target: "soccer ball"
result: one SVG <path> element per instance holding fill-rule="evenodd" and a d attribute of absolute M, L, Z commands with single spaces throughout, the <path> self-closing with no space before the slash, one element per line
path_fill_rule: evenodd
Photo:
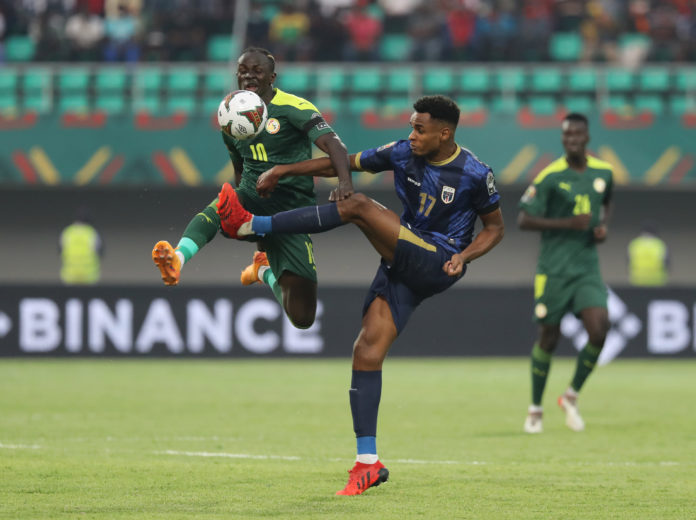
<path fill-rule="evenodd" d="M 238 140 L 244 140 L 254 138 L 264 130 L 268 116 L 267 108 L 263 100 L 254 91 L 238 90 L 228 94 L 221 102 L 218 109 L 218 122 L 223 132 Z"/>

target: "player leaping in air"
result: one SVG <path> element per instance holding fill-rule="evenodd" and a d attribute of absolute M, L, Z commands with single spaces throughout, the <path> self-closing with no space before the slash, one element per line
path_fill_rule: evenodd
<path fill-rule="evenodd" d="M 469 151 L 459 146 L 454 139 L 460 111 L 453 101 L 443 96 L 427 96 L 416 101 L 410 121 L 412 129 L 407 139 L 349 156 L 351 170 L 376 172 L 393 170 L 396 192 L 403 205 L 402 217 L 360 193 L 334 203 L 297 209 L 268 216 L 251 215 L 242 205 L 235 190 L 227 183 L 220 192 L 218 207 L 222 228 L 230 237 L 262 236 L 266 237 L 291 233 L 318 233 L 349 223 L 356 224 L 381 256 L 381 263 L 364 302 L 362 327 L 353 346 L 352 377 L 349 398 L 357 444 L 357 459 L 344 489 L 338 491 L 338 495 L 357 495 L 387 480 L 389 472 L 379 460 L 376 447 L 377 418 L 382 386 L 382 364 L 391 345 L 404 328 L 415 308 L 425 299 L 447 289 L 463 276 L 469 263 L 492 249 L 503 238 L 504 228 L 493 172 Z M 289 177 L 313 175 L 331 168 L 330 159 L 322 158 L 291 165 L 275 166 L 258 178 L 257 187 L 260 194 L 266 196 Z M 484 223 L 481 231 L 473 238 L 474 225 L 478 217 Z"/>

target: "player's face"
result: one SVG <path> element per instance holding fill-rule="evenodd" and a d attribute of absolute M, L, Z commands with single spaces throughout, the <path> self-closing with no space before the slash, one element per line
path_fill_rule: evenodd
<path fill-rule="evenodd" d="M 581 121 L 573 121 L 565 120 L 562 124 L 562 144 L 567 156 L 576 157 L 584 156 L 586 146 L 589 141 L 589 137 L 587 125 Z"/>
<path fill-rule="evenodd" d="M 237 74 L 238 85 L 240 89 L 256 92 L 266 102 L 270 101 L 272 94 L 272 84 L 275 79 L 276 75 L 271 69 L 270 64 L 267 57 L 260 53 L 256 52 L 250 52 L 244 54 L 238 59 Z"/>
<path fill-rule="evenodd" d="M 408 137 L 411 149 L 414 155 L 428 158 L 437 155 L 443 145 L 447 141 L 449 134 L 449 129 L 443 122 L 432 118 L 429 113 L 424 113 L 414 112 L 410 119 L 410 123 L 412 130 Z"/>

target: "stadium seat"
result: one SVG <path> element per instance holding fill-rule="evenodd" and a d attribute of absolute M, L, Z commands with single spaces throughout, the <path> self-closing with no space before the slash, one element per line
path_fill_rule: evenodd
<path fill-rule="evenodd" d="M 531 91 L 536 92 L 551 93 L 560 92 L 562 88 L 562 75 L 560 69 L 556 68 L 536 68 L 532 71 L 531 78 Z"/>
<path fill-rule="evenodd" d="M 532 113 L 539 115 L 550 115 L 555 113 L 557 109 L 557 100 L 552 96 L 531 96 L 528 101 L 527 104 Z"/>
<path fill-rule="evenodd" d="M 230 61 L 232 58 L 233 45 L 231 37 L 231 34 L 219 34 L 217 35 L 213 35 L 208 38 L 207 45 L 207 56 L 209 61 Z"/>
<path fill-rule="evenodd" d="M 162 86 L 163 80 L 161 68 L 156 67 L 140 67 L 135 69 L 134 73 L 133 82 L 134 90 L 139 91 L 158 91 Z"/>
<path fill-rule="evenodd" d="M 5 49 L 5 59 L 10 62 L 21 62 L 30 61 L 34 58 L 35 52 L 35 43 L 31 37 L 23 35 L 12 35 L 7 37 L 4 47 Z"/>
<path fill-rule="evenodd" d="M 518 67 L 506 67 L 497 71 L 495 78 L 495 86 L 503 92 L 514 92 L 523 90 L 525 87 L 525 74 L 523 69 Z"/>
<path fill-rule="evenodd" d="M 605 79 L 605 85 L 610 92 L 630 92 L 634 87 L 634 75 L 630 70 L 623 68 L 610 68 L 606 70 Z"/>
<path fill-rule="evenodd" d="M 644 91 L 667 92 L 670 88 L 670 75 L 668 69 L 664 67 L 645 67 L 640 72 L 638 78 L 639 90 Z"/>
<path fill-rule="evenodd" d="M 32 90 L 28 91 L 25 91 L 23 97 L 23 110 L 27 111 L 36 112 L 40 114 L 45 114 L 50 113 L 53 107 L 53 100 L 52 95 L 48 92 L 40 90 Z"/>
<path fill-rule="evenodd" d="M 21 77 L 21 88 L 25 91 L 50 90 L 52 86 L 52 74 L 50 69 L 41 67 L 39 68 L 32 67 L 25 70 Z"/>
<path fill-rule="evenodd" d="M 510 113 L 515 113 L 519 110 L 520 106 L 520 102 L 517 96 L 513 95 L 494 96 L 489 105 L 492 112 L 509 114 Z"/>
<path fill-rule="evenodd" d="M 31 67 L 26 69 L 20 78 L 20 87 L 23 93 L 23 110 L 32 111 L 42 114 L 50 112 L 53 106 L 53 98 L 52 85 L 53 77 L 50 69 L 39 67 Z"/>
<path fill-rule="evenodd" d="M 125 109 L 125 97 L 119 93 L 105 93 L 103 94 L 97 94 L 95 101 L 95 109 L 104 112 L 109 115 L 113 115 L 122 114 Z"/>
<path fill-rule="evenodd" d="M 411 51 L 412 43 L 411 37 L 404 33 L 395 33 L 393 34 L 384 34 L 380 42 L 380 55 L 383 61 L 403 61 L 407 60 Z"/>
<path fill-rule="evenodd" d="M 462 92 L 470 93 L 473 92 L 481 93 L 490 89 L 490 76 L 487 68 L 476 67 L 462 69 L 459 81 L 459 87 Z"/>
<path fill-rule="evenodd" d="M 591 112 L 595 109 L 595 101 L 593 97 L 584 95 L 571 95 L 563 97 L 563 105 L 567 110 L 569 112 L 578 112 L 583 114 L 587 114 Z"/>
<path fill-rule="evenodd" d="M 89 101 L 86 92 L 78 92 L 61 95 L 58 101 L 58 109 L 60 113 L 72 112 L 77 113 L 85 113 L 89 111 Z"/>
<path fill-rule="evenodd" d="M 424 93 L 429 94 L 451 94 L 454 90 L 454 74 L 451 68 L 447 67 L 428 67 L 423 74 L 422 81 Z"/>
<path fill-rule="evenodd" d="M 692 92 L 696 91 L 696 67 L 685 68 L 680 67 L 676 72 L 675 83 L 678 90 L 684 92 Z"/>
<path fill-rule="evenodd" d="M 632 106 L 628 99 L 626 95 L 615 95 L 606 96 L 601 103 L 602 109 L 606 110 L 610 110 L 618 112 L 623 112 L 632 110 Z"/>
<path fill-rule="evenodd" d="M 381 69 L 373 67 L 361 67 L 353 70 L 350 77 L 350 88 L 353 93 L 376 93 L 381 89 L 382 85 Z"/>
<path fill-rule="evenodd" d="M 379 104 L 377 98 L 373 96 L 353 96 L 348 99 L 347 104 L 347 108 L 350 114 L 359 114 L 368 110 L 377 110 Z"/>
<path fill-rule="evenodd" d="M 641 94 L 635 97 L 634 105 L 637 111 L 647 111 L 651 112 L 655 115 L 662 115 L 665 110 L 664 102 L 660 96 L 656 95 Z"/>
<path fill-rule="evenodd" d="M 678 95 L 674 95 L 670 97 L 669 104 L 670 112 L 675 115 L 680 116 L 686 113 L 696 113 L 696 98 Z"/>
<path fill-rule="evenodd" d="M 641 33 L 622 33 L 618 40 L 619 50 L 624 53 L 631 52 L 635 52 L 642 53 L 647 52 L 651 44 L 651 40 L 649 36 Z"/>
<path fill-rule="evenodd" d="M 392 95 L 394 96 L 387 96 L 381 104 L 380 109 L 383 113 L 392 114 L 399 114 L 405 111 L 412 112 L 412 108 L 413 100 L 408 96 Z"/>
<path fill-rule="evenodd" d="M 17 94 L 13 91 L 8 90 L 0 91 L 0 114 L 14 114 L 17 110 Z"/>
<path fill-rule="evenodd" d="M 196 68 L 192 67 L 173 67 L 168 70 L 166 77 L 165 86 L 170 92 L 179 93 L 187 93 L 194 92 L 198 85 L 198 72 Z"/>
<path fill-rule="evenodd" d="M 340 98 L 336 97 L 324 97 L 318 99 L 315 104 L 319 110 L 323 113 L 327 112 L 331 112 L 335 114 L 341 112 L 344 108 L 344 104 Z"/>
<path fill-rule="evenodd" d="M 197 111 L 197 104 L 195 95 L 179 94 L 175 94 L 168 97 L 165 108 L 168 113 L 182 112 L 190 115 Z"/>
<path fill-rule="evenodd" d="M 321 94 L 330 95 L 344 91 L 347 85 L 347 81 L 343 67 L 323 67 L 318 71 L 317 80 L 317 88 Z"/>
<path fill-rule="evenodd" d="M 152 114 L 158 114 L 162 109 L 162 105 L 160 97 L 157 93 L 148 93 L 141 96 L 135 96 L 133 99 L 133 111 L 137 112 L 140 111 L 146 111 Z"/>
<path fill-rule="evenodd" d="M 552 60 L 557 61 L 578 61 L 582 54 L 583 46 L 582 37 L 577 32 L 557 32 L 552 34 L 549 43 L 549 54 Z"/>
<path fill-rule="evenodd" d="M 62 69 L 58 72 L 57 81 L 57 85 L 61 96 L 65 96 L 70 94 L 74 94 L 77 96 L 86 96 L 87 90 L 91 76 L 90 72 L 87 68 L 81 67 L 67 67 Z M 61 108 L 63 104 L 61 102 L 58 107 Z"/>
<path fill-rule="evenodd" d="M 222 99 L 222 95 L 209 94 L 202 99 L 201 106 L 201 111 L 203 115 L 207 115 L 211 117 L 216 114 L 217 110 Z"/>
<path fill-rule="evenodd" d="M 597 74 L 595 69 L 583 67 L 579 68 L 573 67 L 569 73 L 567 82 L 569 91 L 576 92 L 592 92 L 596 89 L 597 83 Z"/>
<path fill-rule="evenodd" d="M 387 91 L 391 93 L 408 93 L 412 91 L 416 82 L 416 70 L 411 67 L 400 67 L 398 68 L 389 69 L 386 73 L 386 83 Z"/>
<path fill-rule="evenodd" d="M 462 113 L 473 112 L 486 109 L 486 102 L 484 96 L 471 95 L 466 96 L 457 97 L 456 102 L 460 109 Z"/>
<path fill-rule="evenodd" d="M 309 68 L 297 65 L 285 66 L 278 72 L 276 83 L 278 87 L 287 92 L 299 95 L 306 95 L 313 87 L 314 80 L 312 72 Z"/>
<path fill-rule="evenodd" d="M 13 91 L 16 89 L 18 82 L 18 72 L 14 68 L 4 67 L 0 67 L 0 92 L 7 91 Z"/>
<path fill-rule="evenodd" d="M 123 92 L 127 86 L 128 74 L 126 70 L 122 68 L 110 67 L 99 67 L 96 71 L 94 80 L 96 90 L 99 92 Z"/>

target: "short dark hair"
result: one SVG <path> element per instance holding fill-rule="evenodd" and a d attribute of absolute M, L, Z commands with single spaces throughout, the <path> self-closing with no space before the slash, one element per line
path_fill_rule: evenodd
<path fill-rule="evenodd" d="M 577 122 L 581 122 L 585 124 L 585 125 L 589 127 L 589 125 L 588 118 L 584 115 L 580 113 L 576 112 L 571 112 L 566 115 L 563 120 L 566 121 Z"/>
<path fill-rule="evenodd" d="M 451 99 L 442 95 L 434 95 L 430 96 L 424 96 L 419 99 L 412 105 L 416 112 L 423 113 L 429 113 L 431 117 L 452 124 L 455 128 L 458 124 L 460 116 L 460 110 L 456 103 Z"/>
<path fill-rule="evenodd" d="M 270 66 L 271 72 L 275 72 L 275 66 L 276 62 L 274 57 L 269 50 L 259 47 L 248 47 L 242 51 L 240 56 L 249 53 L 258 53 L 264 55 L 267 59 Z"/>

